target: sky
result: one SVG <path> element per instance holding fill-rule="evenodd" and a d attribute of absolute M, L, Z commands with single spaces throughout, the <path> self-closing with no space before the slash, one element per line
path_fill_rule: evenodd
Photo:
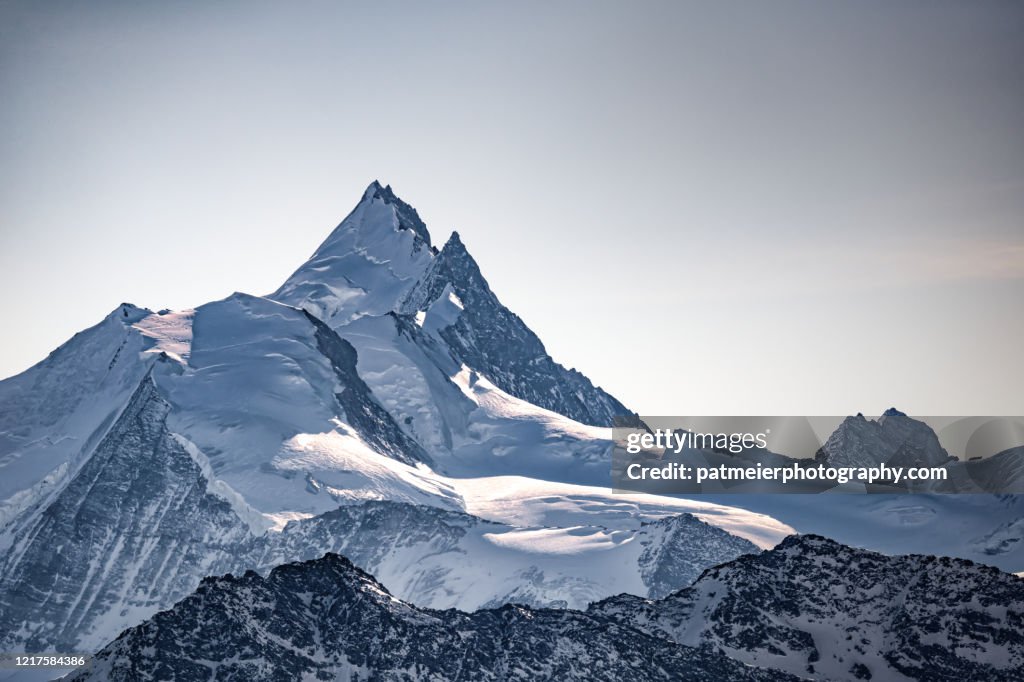
<path fill-rule="evenodd" d="M 1014 2 L 563 2 L 196 3 L 0 2 L 0 377 L 19 373 L 124 301 L 156 309 L 193 307 L 238 292 L 269 294 L 309 256 L 376 178 L 418 209 L 439 245 L 456 228 L 500 299 L 536 330 L 556 360 L 579 369 L 641 414 L 876 414 L 890 406 L 927 415 L 1024 415 L 1024 5 Z"/>

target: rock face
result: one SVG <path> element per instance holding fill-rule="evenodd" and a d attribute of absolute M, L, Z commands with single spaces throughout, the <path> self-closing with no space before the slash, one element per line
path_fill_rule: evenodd
<path fill-rule="evenodd" d="M 430 457 L 422 447 L 402 430 L 391 415 L 377 400 L 357 372 L 357 354 L 352 345 L 311 314 L 305 313 L 314 327 L 317 346 L 324 357 L 328 359 L 342 389 L 335 392 L 335 397 L 344 414 L 346 421 L 358 431 L 366 441 L 378 451 L 407 464 L 419 462 L 430 463 Z"/>
<path fill-rule="evenodd" d="M 1024 680 L 1024 579 L 963 560 L 916 555 L 892 557 L 849 547 L 819 536 L 792 536 L 771 551 L 743 557 L 705 572 L 695 584 L 657 603 L 623 595 L 595 605 L 587 613 L 615 618 L 622 623 L 644 622 L 674 642 L 694 646 L 707 646 L 748 664 L 784 670 L 810 679 L 835 680 Z"/>
<path fill-rule="evenodd" d="M 650 598 L 658 599 L 689 585 L 709 567 L 729 561 L 741 555 L 758 553 L 758 549 L 749 541 L 728 534 L 689 515 L 679 515 L 644 524 L 641 542 L 644 548 L 639 560 L 644 584 L 649 588 L 647 593 Z"/>
<path fill-rule="evenodd" d="M 623 417 L 632 414 L 624 405 L 574 369 L 568 369 L 557 363 L 548 355 L 542 342 L 517 315 L 500 303 L 456 231 L 433 261 L 424 275 L 402 303 L 401 310 L 410 314 L 418 312 L 443 318 L 437 325 L 437 332 L 464 364 L 482 374 L 507 393 L 585 424 L 611 426 L 616 416 Z M 447 307 L 448 311 L 438 312 L 438 307 Z"/>
<path fill-rule="evenodd" d="M 77 651 L 82 647 L 97 646 L 110 637 L 111 623 L 126 625 L 191 592 L 197 578 L 249 537 L 250 531 L 228 499 L 208 491 L 208 479 L 185 445 L 166 429 L 169 406 L 159 395 L 148 375 L 93 455 L 45 511 L 19 532 L 3 558 L 0 579 L 0 629 L 4 650 Z"/>
<path fill-rule="evenodd" d="M 382 680 L 685 680 L 701 681 L 797 679 L 783 673 L 747 667 L 715 652 L 679 645 L 664 637 L 595 613 L 528 609 L 517 605 L 471 613 L 420 609 L 394 598 L 379 583 L 340 556 L 329 554 L 318 560 L 281 566 L 265 578 L 256 573 L 207 579 L 193 595 L 147 622 L 127 631 L 97 655 L 91 667 L 72 676 L 71 680 L 245 680 L 250 681 L 308 679 Z"/>

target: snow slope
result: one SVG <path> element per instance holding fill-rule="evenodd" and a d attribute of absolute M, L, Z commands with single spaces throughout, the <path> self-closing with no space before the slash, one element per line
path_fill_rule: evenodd
<path fill-rule="evenodd" d="M 30 478 L 16 495 L 30 499 L 3 529 L 4 556 L 0 578 L 0 632 L 7 650 L 89 649 L 189 593 L 206 574 L 260 568 L 307 556 L 311 548 L 341 550 L 364 561 L 401 595 L 422 604 L 471 608 L 510 601 L 577 607 L 627 588 L 644 594 L 683 586 L 708 566 L 753 549 L 740 535 L 775 543 L 791 530 L 763 517 L 709 505 L 667 502 L 639 495 L 629 514 L 608 490 L 552 482 L 549 493 L 587 502 L 572 523 L 490 523 L 463 513 L 461 540 L 444 552 L 400 533 L 428 523 L 432 514 L 453 514 L 483 500 L 516 477 L 458 478 L 437 471 L 515 472 L 522 482 L 538 475 L 593 477 L 607 448 L 607 430 L 583 425 L 510 396 L 456 363 L 428 342 L 400 348 L 395 316 L 364 319 L 363 353 L 371 368 L 360 370 L 356 348 L 304 311 L 262 298 L 237 294 L 191 311 L 154 313 L 126 308 L 105 323 L 114 332 L 106 354 L 86 345 L 89 358 L 115 356 L 145 372 L 131 395 L 122 389 L 128 379 L 118 376 L 125 403 L 101 429 L 76 460 L 63 462 L 62 477 L 41 495 Z M 382 531 L 346 535 L 347 523 L 329 533 L 325 545 L 307 541 L 311 530 L 371 500 L 417 505 L 390 537 Z M 372 372 L 373 347 L 420 360 L 434 387 L 394 403 L 373 392 L 362 373 L 379 389 L 395 382 Z M 430 452 L 418 445 L 399 405 L 414 405 L 414 398 L 444 417 L 449 439 Z M 545 501 L 530 492 L 517 495 L 525 520 Z M 670 556 L 659 549 L 668 542 L 689 555 L 673 569 L 663 568 Z M 678 513 L 697 509 L 708 523 L 728 526 L 729 533 Z M 73 405 L 87 405 L 91 385 L 82 384 Z M 394 358 L 393 367 L 411 368 L 410 362 Z M 494 494 L 508 505 L 516 496 Z M 55 477 L 41 469 L 42 482 Z M 64 422 L 49 424 L 58 434 Z"/>
<path fill-rule="evenodd" d="M 316 558 L 329 551 L 342 554 L 382 582 L 396 596 L 419 605 L 440 608 L 478 609 L 512 602 L 540 607 L 582 608 L 589 603 L 624 591 L 658 597 L 691 584 L 706 568 L 758 550 L 755 545 L 686 513 L 651 521 L 636 518 L 615 528 L 593 525 L 549 526 L 518 526 L 483 520 L 465 513 L 387 501 L 349 505 L 320 516 L 290 523 L 281 532 L 258 538 L 238 550 L 236 564 L 221 567 L 236 573 L 252 567 L 263 572 L 291 560 Z"/>

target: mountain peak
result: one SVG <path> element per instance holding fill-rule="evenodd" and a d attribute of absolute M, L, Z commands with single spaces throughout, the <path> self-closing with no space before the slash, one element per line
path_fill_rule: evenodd
<path fill-rule="evenodd" d="M 319 558 L 282 564 L 272 569 L 270 575 L 271 579 L 281 579 L 290 574 L 309 572 L 331 577 L 333 583 L 344 583 L 357 588 L 370 588 L 372 591 L 390 596 L 390 592 L 373 576 L 353 564 L 348 558 L 333 552 L 326 552 Z"/>
<path fill-rule="evenodd" d="M 409 230 L 418 236 L 428 247 L 432 246 L 429 232 L 425 224 L 414 207 L 400 199 L 394 192 L 390 185 L 384 185 L 375 179 L 368 186 L 364 192 L 360 205 L 369 202 L 378 201 L 393 208 L 396 216 L 399 228 Z"/>
<path fill-rule="evenodd" d="M 443 252 L 450 255 L 455 254 L 462 256 L 469 256 L 468 251 L 458 232 L 454 230 L 451 235 L 442 248 Z"/>
<path fill-rule="evenodd" d="M 548 354 L 542 342 L 521 318 L 503 305 L 491 289 L 474 258 L 469 254 L 458 232 L 454 231 L 422 279 L 402 301 L 401 311 L 407 314 L 429 311 L 434 303 L 454 294 L 458 301 L 458 312 L 450 317 L 437 332 L 462 363 L 485 376 L 499 388 L 509 394 L 588 425 L 612 426 L 615 417 L 632 414 L 627 408 L 580 373 L 556 363 Z"/>
<path fill-rule="evenodd" d="M 365 315 L 382 315 L 393 310 L 421 276 L 437 251 L 431 246 L 429 232 L 415 209 L 396 196 L 391 187 L 374 180 L 366 189 L 357 205 L 323 242 L 309 260 L 297 269 L 277 291 L 268 298 L 304 309 L 336 328 Z"/>
<path fill-rule="evenodd" d="M 153 313 L 148 309 L 139 307 L 127 302 L 122 302 L 106 316 L 106 319 L 116 319 L 126 324 L 133 324 Z"/>
<path fill-rule="evenodd" d="M 806 551 L 817 553 L 824 551 L 833 551 L 845 547 L 832 539 L 817 534 L 809 533 L 794 533 L 784 538 L 772 551 L 777 553 L 788 548 L 796 548 L 802 551 Z"/>

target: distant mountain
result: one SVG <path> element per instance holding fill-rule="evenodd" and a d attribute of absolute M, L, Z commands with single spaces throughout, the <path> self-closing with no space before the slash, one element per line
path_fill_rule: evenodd
<path fill-rule="evenodd" d="M 1012 447 L 985 457 L 962 461 L 951 455 L 943 448 L 937 434 L 926 423 L 912 418 L 892 407 L 875 421 L 859 415 L 845 419 L 816 454 L 815 460 L 830 466 L 840 467 L 844 466 L 871 467 L 884 463 L 894 467 L 941 467 L 946 469 L 946 478 L 917 484 L 902 483 L 900 487 L 908 487 L 917 492 L 1014 494 L 1024 492 L 1024 446 Z M 1008 435 L 1010 443 L 1020 434 Z"/>
<path fill-rule="evenodd" d="M 949 480 L 936 484 L 935 489 L 944 492 L 958 492 L 981 493 L 993 491 L 1015 494 L 1024 493 L 1024 446 L 1018 446 L 981 459 L 953 463 L 947 466 L 949 470 Z"/>
<path fill-rule="evenodd" d="M 149 621 L 127 631 L 97 655 L 90 668 L 71 676 L 71 680 L 137 681 L 177 679 L 262 681 L 291 679 L 400 680 L 658 680 L 725 681 L 798 679 L 787 674 L 748 667 L 707 649 L 682 646 L 645 628 L 594 613 L 566 610 L 536 610 L 516 605 L 471 613 L 421 609 L 392 597 L 378 582 L 338 555 L 328 554 L 321 559 L 278 567 L 266 579 L 255 573 L 206 579 L 196 593 Z"/>
<path fill-rule="evenodd" d="M 896 467 L 941 466 L 955 460 L 942 447 L 934 431 L 927 424 L 909 417 L 893 407 L 876 420 L 870 420 L 860 415 L 846 418 L 829 438 L 816 455 L 817 460 L 833 467 L 871 467 L 883 463 Z"/>
<path fill-rule="evenodd" d="M 613 618 L 621 624 L 645 623 L 649 630 L 681 645 L 710 648 L 750 665 L 768 667 L 819 680 L 1024 680 L 1024 579 L 964 560 L 915 555 L 891 557 L 843 545 L 819 536 L 806 535 L 787 538 L 773 550 L 744 557 L 706 571 L 693 586 L 654 602 L 624 595 L 596 604 L 587 611 L 591 616 Z"/>

